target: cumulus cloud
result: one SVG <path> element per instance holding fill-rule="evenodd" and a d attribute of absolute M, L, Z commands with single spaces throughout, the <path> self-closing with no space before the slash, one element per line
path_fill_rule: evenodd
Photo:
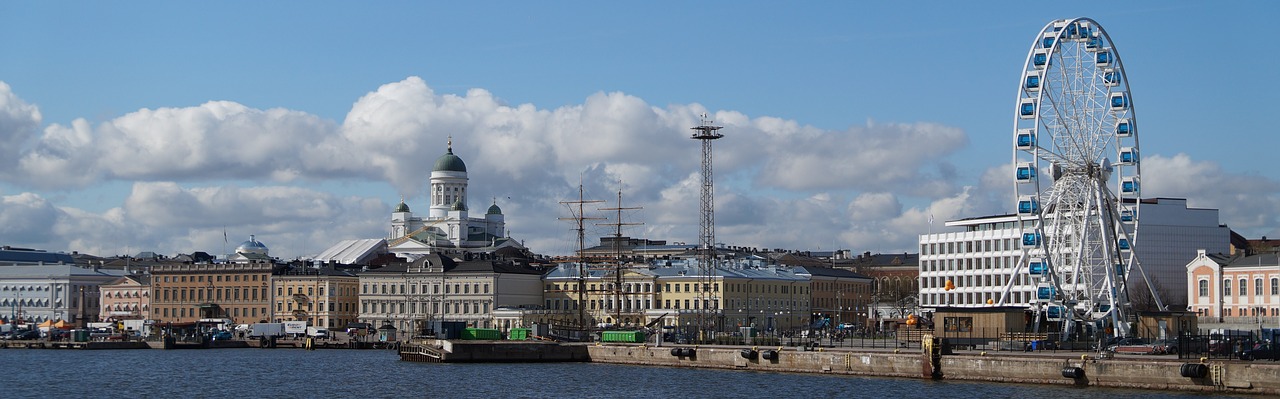
<path fill-rule="evenodd" d="M 23 245 L 34 244 L 46 244 L 54 240 L 55 236 L 52 227 L 59 218 L 59 211 L 47 200 L 33 193 L 20 193 L 22 194 L 0 197 L 0 242 Z"/>
<path fill-rule="evenodd" d="M 305 112 L 282 109 L 257 109 L 229 101 L 212 101 L 196 106 L 137 110 L 95 125 L 83 119 L 39 128 L 38 111 L 12 96 L 0 106 L 24 111 L 17 115 L 29 145 L 0 148 L 16 155 L 17 163 L 0 167 L 5 182 L 27 187 L 72 190 L 113 181 L 135 182 L 120 206 L 98 213 L 53 206 L 53 233 L 77 247 L 121 254 L 130 242 L 154 244 L 156 252 L 212 251 L 221 244 L 221 226 L 226 225 L 234 237 L 253 233 L 303 254 L 315 252 L 342 238 L 385 236 L 388 209 L 399 198 L 346 197 L 309 188 L 312 183 L 335 180 L 385 182 L 419 211 L 426 211 L 425 186 L 432 168 L 451 136 L 454 152 L 468 163 L 471 210 L 480 212 L 492 201 L 502 206 L 513 235 L 541 253 L 564 253 L 572 230 L 556 219 L 569 215 L 559 201 L 574 199 L 581 183 L 591 199 L 608 199 L 611 207 L 620 188 L 626 205 L 644 207 L 633 216 L 645 225 L 627 235 L 688 242 L 698 241 L 701 143 L 689 137 L 704 113 L 726 136 L 715 143 L 717 241 L 735 245 L 781 248 L 843 247 L 900 250 L 912 248 L 931 211 L 941 220 L 962 210 L 949 200 L 972 197 L 946 158 L 969 141 L 963 130 L 935 123 L 867 123 L 841 130 L 826 130 L 777 117 L 748 115 L 730 110 L 709 110 L 699 104 L 654 105 L 620 91 L 589 94 L 581 103 L 549 109 L 530 104 L 509 105 L 487 90 L 473 89 L 461 94 L 439 94 L 417 76 L 383 85 L 356 100 L 342 122 L 328 121 Z M 596 229 L 589 240 L 606 232 Z"/>
<path fill-rule="evenodd" d="M 1275 228 L 1280 222 L 1277 217 L 1280 213 L 1280 182 L 1272 177 L 1230 172 L 1222 169 L 1218 163 L 1211 161 L 1196 161 L 1183 152 L 1173 156 L 1149 155 L 1143 157 L 1142 185 L 1144 196 L 1186 198 L 1189 206 L 1219 209 L 1221 222 L 1249 238 L 1256 238 L 1266 234 L 1274 238 L 1280 232 Z"/>
<path fill-rule="evenodd" d="M 37 107 L 27 103 L 13 93 L 9 85 L 4 82 L 0 81 L 0 170 L 11 168 L 19 157 L 24 146 L 33 137 L 41 122 L 41 115 Z"/>

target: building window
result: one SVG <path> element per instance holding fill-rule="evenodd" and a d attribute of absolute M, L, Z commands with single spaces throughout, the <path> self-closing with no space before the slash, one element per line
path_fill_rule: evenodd
<path fill-rule="evenodd" d="M 1271 295 L 1280 295 L 1280 278 L 1272 278 L 1270 281 L 1270 289 Z"/>
<path fill-rule="evenodd" d="M 1247 296 L 1247 280 L 1242 278 L 1243 279 L 1239 279 L 1239 288 L 1238 286 L 1240 296 Z"/>
<path fill-rule="evenodd" d="M 1223 282 L 1222 290 L 1223 296 L 1230 296 L 1231 294 L 1231 280 L 1226 278 Z"/>
<path fill-rule="evenodd" d="M 1259 296 L 1263 295 L 1263 280 L 1260 278 L 1255 278 L 1255 282 L 1254 295 Z"/>
<path fill-rule="evenodd" d="M 1200 280 L 1198 284 L 1199 288 L 1199 296 L 1202 297 L 1207 297 L 1208 295 L 1208 281 L 1206 280 Z"/>

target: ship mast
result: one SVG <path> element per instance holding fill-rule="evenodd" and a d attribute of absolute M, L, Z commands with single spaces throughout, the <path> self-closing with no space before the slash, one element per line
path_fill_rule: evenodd
<path fill-rule="evenodd" d="M 588 277 L 588 269 L 585 257 L 585 236 L 584 221 L 589 220 L 600 220 L 604 218 L 594 217 L 585 217 L 584 212 L 584 205 L 591 203 L 602 203 L 604 200 L 584 200 L 584 188 L 580 182 L 579 187 L 579 198 L 575 201 L 561 201 L 570 211 L 571 217 L 558 219 L 563 220 L 571 220 L 575 222 L 577 237 L 577 250 L 578 258 L 577 267 L 578 271 L 576 287 L 577 295 L 578 327 L 586 331 L 587 325 L 585 312 L 586 306 L 586 281 Z"/>
<path fill-rule="evenodd" d="M 622 253 L 622 227 L 627 226 L 642 225 L 643 223 L 634 222 L 630 223 L 624 223 L 622 217 L 623 210 L 634 210 L 643 209 L 640 207 L 622 207 L 622 195 L 621 182 L 619 182 L 619 190 L 617 196 L 617 206 L 612 208 L 601 208 L 600 211 L 616 211 L 615 223 L 610 223 L 600 224 L 614 227 L 614 238 L 612 246 L 614 253 L 615 260 L 614 277 L 615 324 L 620 325 L 624 303 L 629 303 L 629 299 L 626 292 L 623 288 L 623 271 L 625 262 Z"/>

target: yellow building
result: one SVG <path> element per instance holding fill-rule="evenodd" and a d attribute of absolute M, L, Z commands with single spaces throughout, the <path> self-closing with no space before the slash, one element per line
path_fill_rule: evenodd
<path fill-rule="evenodd" d="M 752 326 L 762 329 L 794 330 L 805 326 L 810 316 L 810 281 L 805 269 L 761 264 L 757 262 L 735 261 L 718 266 L 708 285 L 701 290 L 704 280 L 694 260 L 675 260 L 650 264 L 626 265 L 618 275 L 616 266 L 599 266 L 590 268 L 585 279 L 586 289 L 581 302 L 578 297 L 577 287 L 582 278 L 576 264 L 563 264 L 544 276 L 544 309 L 524 312 L 524 322 L 576 325 L 580 310 L 588 327 L 614 325 L 624 328 L 633 328 L 647 325 L 696 329 L 700 322 L 708 328 L 719 331 L 737 331 L 737 327 Z"/>
<path fill-rule="evenodd" d="M 239 325 L 270 319 L 269 307 L 272 303 L 269 288 L 274 264 L 262 262 L 231 264 L 166 264 L 153 266 L 151 270 L 151 318 L 159 322 L 178 323 L 191 323 L 203 318 L 229 318 Z"/>
<path fill-rule="evenodd" d="M 294 268 L 275 275 L 272 284 L 272 290 L 275 294 L 272 321 L 304 321 L 310 326 L 338 329 L 346 327 L 348 323 L 355 322 L 358 316 L 359 290 L 359 278 L 351 272 L 329 268 Z"/>

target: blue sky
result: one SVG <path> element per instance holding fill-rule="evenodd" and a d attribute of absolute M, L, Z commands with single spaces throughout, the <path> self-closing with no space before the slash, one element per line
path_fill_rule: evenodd
<path fill-rule="evenodd" d="M 1247 237 L 1280 236 L 1280 182 L 1270 167 L 1280 143 L 1269 117 L 1280 100 L 1271 21 L 1280 11 L 1274 2 L 1129 2 L 1073 6 L 1016 2 L 923 2 L 692 2 L 391 2 L 357 5 L 333 2 L 52 2 L 1 4 L 0 129 L 0 244 L 108 255 L 143 250 L 161 252 L 222 251 L 224 227 L 234 244 L 254 233 L 280 257 L 312 254 L 341 239 L 384 237 L 391 207 L 404 195 L 410 206 L 425 211 L 421 190 L 449 135 L 471 172 L 471 209 L 482 212 L 493 200 L 504 208 L 512 235 L 539 253 L 567 253 L 573 248 L 561 205 L 581 180 L 594 198 L 612 199 L 621 179 L 626 205 L 646 208 L 628 216 L 645 224 L 627 235 L 697 242 L 697 145 L 686 134 L 702 112 L 710 113 L 727 137 L 716 143 L 717 239 L 732 245 L 883 252 L 913 251 L 916 235 L 941 229 L 941 220 L 1007 212 L 1013 194 L 1002 167 L 1010 162 L 1015 89 L 1028 49 L 1042 26 L 1054 19 L 1087 16 L 1100 22 L 1114 41 L 1126 68 L 1141 129 L 1146 196 L 1187 198 L 1193 207 L 1221 208 L 1221 221 Z"/>

